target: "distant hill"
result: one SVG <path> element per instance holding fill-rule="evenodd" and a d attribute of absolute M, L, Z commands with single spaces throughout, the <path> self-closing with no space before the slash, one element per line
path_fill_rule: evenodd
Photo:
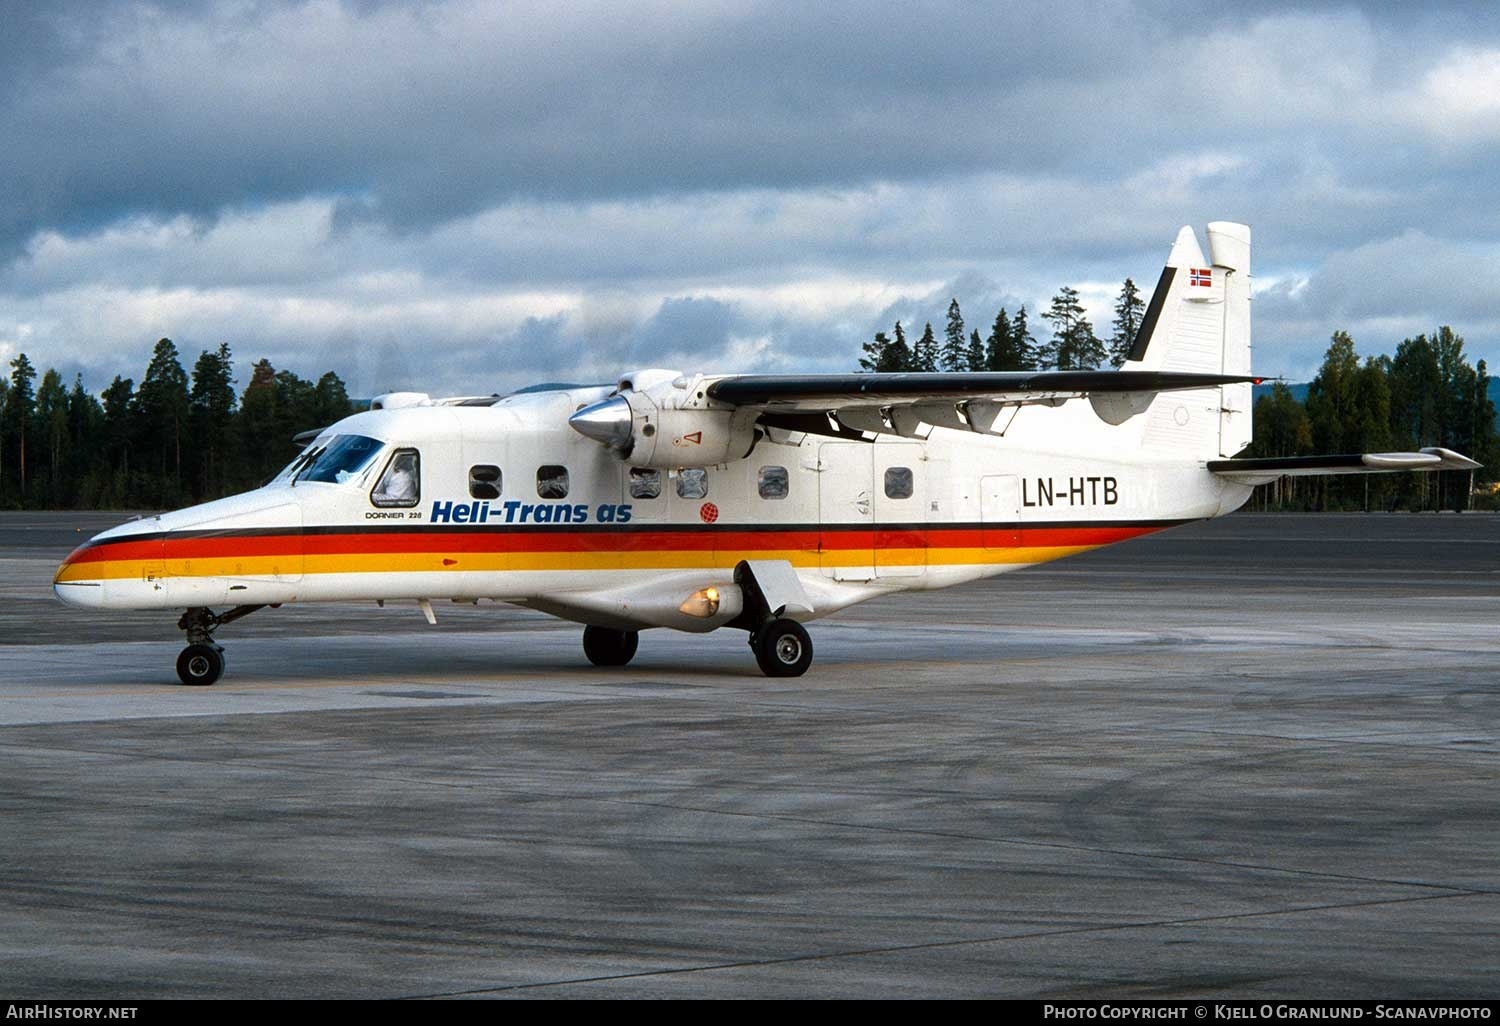
<path fill-rule="evenodd" d="M 1491 378 L 1488 387 L 1488 396 L 1497 409 L 1496 425 L 1500 429 L 1500 378 Z M 1310 383 L 1296 383 L 1287 385 L 1294 398 L 1299 402 L 1306 403 Z M 1272 385 L 1268 383 L 1254 386 L 1253 391 L 1254 398 L 1258 400 L 1262 395 L 1269 395 L 1272 389 Z"/>

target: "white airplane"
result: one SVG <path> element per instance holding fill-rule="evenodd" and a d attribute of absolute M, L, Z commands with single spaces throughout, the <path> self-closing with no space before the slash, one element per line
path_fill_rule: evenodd
<path fill-rule="evenodd" d="M 796 676 L 808 670 L 814 650 L 803 624 L 878 595 L 941 588 L 1018 569 L 1236 510 L 1260 484 L 1282 475 L 1476 468 L 1476 463 L 1448 450 L 1285 459 L 1236 459 L 1251 433 L 1250 230 L 1242 224 L 1208 224 L 1206 258 L 1191 228 L 1181 228 L 1121 371 L 784 376 L 710 375 L 641 369 L 612 386 L 551 388 L 498 397 L 445 399 L 395 392 L 320 432 L 274 480 L 255 491 L 131 522 L 100 534 L 73 552 L 55 574 L 54 592 L 67 604 L 98 609 L 180 609 L 188 643 L 176 663 L 183 684 L 212 685 L 225 668 L 215 629 L 268 605 L 355 600 L 413 600 L 434 624 L 433 600 L 511 602 L 583 624 L 583 652 L 597 666 L 629 663 L 643 628 L 745 629 L 760 668 L 769 676 Z"/>

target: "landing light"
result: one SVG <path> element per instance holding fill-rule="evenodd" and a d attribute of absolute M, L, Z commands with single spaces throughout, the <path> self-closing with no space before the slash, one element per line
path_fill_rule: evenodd
<path fill-rule="evenodd" d="M 720 597 L 719 590 L 715 587 L 708 587 L 695 592 L 684 601 L 679 607 L 679 611 L 687 615 L 706 618 L 717 614 L 720 607 Z"/>

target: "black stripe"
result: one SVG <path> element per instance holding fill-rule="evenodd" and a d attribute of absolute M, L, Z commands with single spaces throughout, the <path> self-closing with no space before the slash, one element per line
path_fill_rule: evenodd
<path fill-rule="evenodd" d="M 322 526 L 278 529 L 270 528 L 165 532 L 121 536 L 85 542 L 77 551 L 88 550 L 114 544 L 147 542 L 169 538 L 173 540 L 294 535 L 484 534 L 489 533 L 539 534 L 556 533 L 636 533 L 667 532 L 699 534 L 802 532 L 909 531 L 932 530 L 938 531 L 995 529 L 1134 528 L 1162 529 L 1197 522 L 1199 518 L 1090 521 L 961 522 L 951 523 L 912 522 L 869 524 L 674 524 L 663 522 L 616 524 L 516 524 L 458 525 L 438 524 Z"/>
<path fill-rule="evenodd" d="M 1175 274 L 1175 268 L 1167 266 L 1163 270 L 1131 347 L 1128 357 L 1129 361 L 1140 362 L 1144 359 Z"/>

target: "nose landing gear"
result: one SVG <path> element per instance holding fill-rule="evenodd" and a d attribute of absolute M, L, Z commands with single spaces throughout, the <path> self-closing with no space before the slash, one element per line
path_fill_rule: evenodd
<path fill-rule="evenodd" d="M 263 605 L 238 606 L 219 616 L 206 608 L 189 608 L 179 620 L 178 627 L 186 632 L 188 645 L 178 656 L 176 670 L 181 683 L 191 686 L 206 686 L 214 684 L 222 675 L 225 665 L 223 648 L 214 642 L 212 635 L 217 628 L 261 609 Z"/>
<path fill-rule="evenodd" d="M 225 666 L 222 647 L 216 644 L 190 644 L 179 655 L 176 665 L 177 674 L 183 684 L 191 686 L 205 686 L 214 684 L 221 676 Z"/>

